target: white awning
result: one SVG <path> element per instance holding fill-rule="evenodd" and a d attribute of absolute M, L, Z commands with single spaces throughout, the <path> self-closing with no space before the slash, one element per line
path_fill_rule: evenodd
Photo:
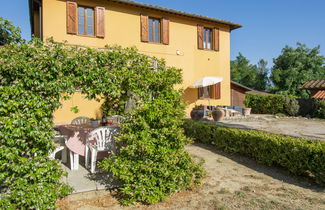
<path fill-rule="evenodd" d="M 223 81 L 223 78 L 221 77 L 204 77 L 194 82 L 190 87 L 193 88 L 197 88 L 209 86 L 219 83 L 219 82 Z"/>

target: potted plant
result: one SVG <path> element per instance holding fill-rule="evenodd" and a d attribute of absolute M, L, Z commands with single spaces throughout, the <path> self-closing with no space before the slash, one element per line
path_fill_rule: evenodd
<path fill-rule="evenodd" d="M 245 116 L 249 116 L 251 113 L 251 108 L 243 108 L 243 115 Z"/>
<path fill-rule="evenodd" d="M 91 126 L 95 128 L 98 127 L 99 127 L 99 123 L 97 119 L 91 118 L 90 121 L 91 122 Z"/>
<path fill-rule="evenodd" d="M 191 115 L 191 119 L 197 121 L 203 118 L 204 116 L 204 106 L 202 105 L 197 106 L 197 104 L 192 110 L 190 114 Z"/>
<path fill-rule="evenodd" d="M 221 121 L 224 117 L 225 114 L 224 109 L 223 111 L 220 107 L 216 107 L 212 112 L 212 116 L 215 122 L 216 121 Z"/>

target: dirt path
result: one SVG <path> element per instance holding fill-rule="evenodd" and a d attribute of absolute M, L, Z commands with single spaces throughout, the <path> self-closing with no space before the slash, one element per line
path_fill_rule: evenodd
<path fill-rule="evenodd" d="M 91 192 L 71 195 L 58 202 L 59 208 L 64 209 L 146 209 L 305 209 L 325 209 L 325 189 L 315 186 L 303 178 L 293 176 L 283 170 L 276 168 L 263 166 L 250 159 L 237 155 L 230 155 L 216 150 L 211 146 L 201 144 L 188 145 L 186 149 L 192 154 L 195 159 L 205 161 L 203 166 L 207 173 L 200 188 L 193 191 L 185 191 L 171 196 L 167 201 L 151 206 L 121 207 L 116 199 L 109 192 L 103 191 Z"/>
<path fill-rule="evenodd" d="M 223 122 L 217 123 L 219 124 L 232 127 L 241 128 L 249 128 L 254 129 L 261 130 L 273 133 L 288 135 L 307 138 L 311 138 L 316 139 L 325 140 L 325 120 L 314 119 L 298 118 L 287 118 L 261 117 L 263 118 L 232 119 L 224 120 Z"/>

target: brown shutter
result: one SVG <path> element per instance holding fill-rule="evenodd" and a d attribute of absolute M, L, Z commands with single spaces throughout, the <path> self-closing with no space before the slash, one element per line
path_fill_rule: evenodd
<path fill-rule="evenodd" d="M 77 2 L 67 1 L 67 33 L 70 34 L 77 34 L 77 24 L 78 20 L 77 15 Z"/>
<path fill-rule="evenodd" d="M 215 99 L 220 99 L 221 97 L 221 82 L 220 82 L 216 84 L 215 85 Z"/>
<path fill-rule="evenodd" d="M 210 87 L 209 95 L 212 100 L 213 98 L 213 92 L 215 91 L 213 91 L 215 87 L 212 85 Z"/>
<path fill-rule="evenodd" d="M 197 32 L 198 30 L 198 49 L 203 49 L 203 32 L 204 28 L 203 25 L 198 25 Z"/>
<path fill-rule="evenodd" d="M 214 43 L 214 49 L 215 51 L 219 51 L 219 29 L 218 28 L 214 28 L 213 32 L 214 40 L 213 38 L 214 42 L 213 45 Z"/>
<path fill-rule="evenodd" d="M 169 19 L 165 18 L 162 18 L 162 43 L 166 45 L 169 45 Z"/>
<path fill-rule="evenodd" d="M 149 40 L 148 25 L 148 16 L 144 14 L 141 14 L 141 41 L 144 42 L 148 42 Z"/>
<path fill-rule="evenodd" d="M 95 22 L 96 36 L 102 38 L 106 37 L 105 36 L 105 8 L 103 7 L 96 7 L 95 10 Z"/>

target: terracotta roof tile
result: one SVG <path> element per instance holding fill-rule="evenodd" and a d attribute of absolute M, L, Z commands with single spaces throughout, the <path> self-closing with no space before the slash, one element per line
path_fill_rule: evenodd
<path fill-rule="evenodd" d="M 325 90 L 319 90 L 321 91 L 317 91 L 316 94 L 315 93 L 312 97 L 314 98 L 325 99 Z"/>
<path fill-rule="evenodd" d="M 301 88 L 302 89 L 324 89 L 325 91 L 325 79 L 314 79 L 316 80 L 311 80 L 305 83 Z"/>

